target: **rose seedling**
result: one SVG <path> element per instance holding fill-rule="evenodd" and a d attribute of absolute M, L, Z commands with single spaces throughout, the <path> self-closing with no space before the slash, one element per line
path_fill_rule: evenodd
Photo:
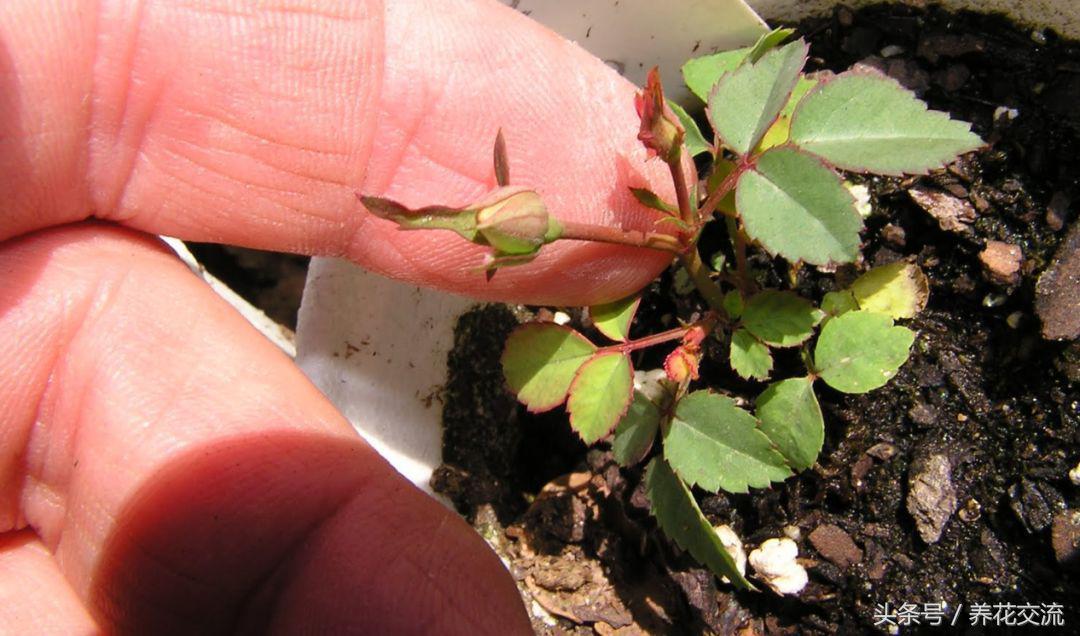
<path fill-rule="evenodd" d="M 544 322 L 524 324 L 510 335 L 501 359 L 507 384 L 530 412 L 543 412 L 565 405 L 572 429 L 589 445 L 609 438 L 616 460 L 627 467 L 649 459 L 644 478 L 653 513 L 667 535 L 713 571 L 742 587 L 751 588 L 696 503 L 691 488 L 738 493 L 767 487 L 815 464 L 824 440 L 824 422 L 814 388 L 821 383 L 845 393 L 866 393 L 887 384 L 907 358 L 916 334 L 895 322 L 913 317 L 927 304 L 927 279 L 915 265 L 899 262 L 868 270 L 849 287 L 816 299 L 785 289 L 763 289 L 748 263 L 749 250 L 760 250 L 795 267 L 852 263 L 859 260 L 863 220 L 838 170 L 887 175 L 925 174 L 983 145 L 969 125 L 932 110 L 892 79 L 864 70 L 819 77 L 803 74 L 809 48 L 803 40 L 783 44 L 792 32 L 780 29 L 764 36 L 755 46 L 690 60 L 683 68 L 684 81 L 702 101 L 714 134 L 707 137 L 681 108 L 666 101 L 655 69 L 635 103 L 642 122 L 638 137 L 652 156 L 669 166 L 677 200 L 665 201 L 652 190 L 634 189 L 638 201 L 658 212 L 655 232 L 640 232 L 555 219 L 535 190 L 511 186 L 501 133 L 495 147 L 496 190 L 474 204 L 460 208 L 436 206 L 413 210 L 382 198 L 361 196 L 366 208 L 408 230 L 443 229 L 493 249 L 481 267 L 489 273 L 531 261 L 545 245 L 557 240 L 586 240 L 633 245 L 670 252 L 697 289 L 706 308 L 687 324 L 632 340 L 630 332 L 640 295 L 589 309 L 594 326 L 607 342 L 596 343 L 572 328 Z M 727 363 L 736 375 L 765 384 L 755 399 L 739 400 L 708 389 L 693 390 L 709 337 L 727 344 Z M 660 384 L 635 388 L 634 350 L 671 345 Z M 710 269 L 700 255 L 697 242 L 706 223 L 724 225 L 731 245 Z M 776 350 L 800 350 L 805 371 L 787 378 L 772 378 Z M 710 173 L 700 182 L 691 157 L 708 153 Z"/>

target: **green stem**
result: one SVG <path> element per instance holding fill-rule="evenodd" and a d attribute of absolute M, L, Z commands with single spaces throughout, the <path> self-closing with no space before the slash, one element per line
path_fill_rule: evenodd
<path fill-rule="evenodd" d="M 705 266 L 697 249 L 695 248 L 680 255 L 680 262 L 691 278 L 695 286 L 710 308 L 722 316 L 726 316 L 723 301 L 723 293 L 719 286 L 713 281 L 706 266 Z"/>
<path fill-rule="evenodd" d="M 740 228 L 736 227 L 734 234 L 734 249 L 736 264 L 736 273 L 741 286 L 744 293 L 749 292 L 752 287 L 752 282 L 749 271 L 747 255 L 747 242 L 745 234 Z"/>
<path fill-rule="evenodd" d="M 624 230 L 612 227 L 567 221 L 561 221 L 563 229 L 559 239 L 581 240 L 649 248 L 678 254 L 682 253 L 683 248 L 677 237 L 666 234 L 633 230 Z"/>

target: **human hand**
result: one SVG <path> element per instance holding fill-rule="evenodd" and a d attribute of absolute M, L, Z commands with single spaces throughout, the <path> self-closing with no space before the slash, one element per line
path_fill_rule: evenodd
<path fill-rule="evenodd" d="M 648 228 L 653 217 L 635 204 L 626 187 L 646 184 L 668 195 L 660 166 L 644 165 L 630 87 L 600 62 L 495 2 L 396 0 L 389 2 L 170 0 L 73 4 L 65 0 L 11 0 L 0 6 L 0 219 L 0 334 L 0 633 L 139 632 L 518 633 L 530 629 L 513 585 L 499 561 L 464 522 L 410 486 L 373 452 L 296 368 L 185 269 L 152 235 L 344 257 L 388 275 L 483 298 L 563 304 L 610 300 L 642 286 L 668 262 L 664 255 L 612 246 L 558 242 L 529 266 L 502 270 L 489 282 L 476 270 L 480 249 L 445 233 L 403 233 L 362 211 L 353 193 L 359 190 L 413 204 L 470 202 L 494 186 L 489 149 L 499 126 L 507 132 L 513 182 L 536 188 L 559 217 Z"/>

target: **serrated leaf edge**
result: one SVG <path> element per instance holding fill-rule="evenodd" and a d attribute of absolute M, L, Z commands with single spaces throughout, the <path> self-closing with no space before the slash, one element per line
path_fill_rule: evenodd
<path fill-rule="evenodd" d="M 595 440 L 591 442 L 583 438 L 574 423 L 574 412 L 567 407 L 571 428 L 583 442 L 590 444 L 598 442 L 611 434 L 628 411 L 633 400 L 634 390 L 633 384 L 634 374 L 633 363 L 629 355 L 623 352 L 618 352 L 598 350 L 577 369 L 568 389 L 567 396 L 573 393 L 575 385 L 581 375 L 582 369 L 592 361 L 602 356 L 615 354 L 620 355 L 626 359 L 630 381 L 630 388 L 621 410 L 616 417 L 614 422 L 606 432 Z"/>
<path fill-rule="evenodd" d="M 587 343 L 594 349 L 591 355 L 596 355 L 597 347 L 591 341 L 578 331 L 569 327 L 550 322 L 528 322 L 517 326 L 507 337 L 507 343 L 514 334 L 529 328 L 561 329 L 571 333 Z M 513 394 L 518 401 L 526 407 L 527 412 L 537 414 L 550 411 L 565 403 L 569 392 L 569 385 L 566 393 L 561 400 L 555 403 L 539 407 L 522 402 L 518 393 L 511 387 L 506 379 L 504 369 L 503 374 L 504 383 L 508 391 Z M 505 359 L 509 348 L 505 344 L 500 359 L 500 368 L 505 369 Z M 575 379 L 580 369 L 580 365 L 574 375 Z M 587 358 L 582 362 L 582 366 L 591 358 Z"/>
<path fill-rule="evenodd" d="M 931 109 L 928 103 L 895 79 L 875 69 L 869 68 L 848 69 L 849 70 L 820 79 L 815 87 L 808 91 L 799 102 L 790 119 L 792 131 L 794 129 L 800 112 L 813 95 L 839 79 L 852 76 L 863 76 L 885 81 L 891 83 L 904 92 L 910 95 L 917 103 L 921 104 L 925 112 L 938 119 L 943 119 L 967 126 L 967 131 L 971 133 L 971 123 L 953 118 L 948 112 Z M 872 171 L 862 168 L 836 165 L 811 150 L 803 148 L 793 138 L 788 144 L 796 147 L 803 153 L 815 156 L 825 165 L 834 170 L 842 170 L 862 174 L 873 174 L 896 177 L 911 176 L 924 176 L 943 165 L 947 165 L 948 161 L 937 161 L 921 171 Z M 960 156 L 988 146 L 984 140 L 983 143 L 955 156 Z"/>
<path fill-rule="evenodd" d="M 798 40 L 782 46 L 789 46 L 801 42 L 804 49 L 800 71 L 796 76 L 795 81 L 780 102 L 780 107 L 771 119 L 757 130 L 749 146 L 746 154 L 752 154 L 768 131 L 778 120 L 793 91 L 809 57 L 809 45 L 803 40 Z M 706 116 L 713 130 L 725 145 L 731 148 L 727 141 L 722 138 L 712 117 L 712 110 L 711 105 L 721 86 L 730 81 L 735 74 L 748 64 L 756 64 L 769 55 L 777 54 L 781 47 L 775 47 L 765 52 L 757 61 L 748 62 L 749 56 L 734 70 L 723 75 L 713 86 L 706 101 Z M 732 150 L 741 156 L 743 154 L 732 148 Z"/>

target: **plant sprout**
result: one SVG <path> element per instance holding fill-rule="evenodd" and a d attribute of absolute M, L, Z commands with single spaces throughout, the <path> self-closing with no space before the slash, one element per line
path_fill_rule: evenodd
<path fill-rule="evenodd" d="M 801 40 L 783 44 L 793 32 L 781 28 L 763 36 L 754 46 L 690 60 L 682 69 L 686 84 L 702 101 L 714 134 L 712 143 L 680 106 L 665 101 L 656 69 L 635 101 L 641 124 L 638 137 L 652 156 L 668 165 L 677 197 L 673 203 L 644 188 L 632 191 L 641 203 L 659 212 L 654 232 L 632 231 L 555 219 L 536 191 L 511 185 L 501 131 L 494 148 L 497 189 L 473 205 L 462 208 L 435 206 L 412 210 L 385 198 L 359 197 L 373 214 L 395 221 L 405 230 L 444 229 L 492 249 L 481 267 L 489 274 L 531 261 L 545 245 L 558 240 L 585 240 L 634 245 L 672 253 L 709 309 L 674 329 L 631 340 L 629 332 L 641 295 L 590 308 L 593 324 L 607 342 L 598 344 L 572 328 L 542 321 L 521 325 L 509 337 L 501 360 L 507 384 L 531 413 L 566 407 L 572 428 L 587 445 L 610 439 L 616 461 L 627 467 L 649 459 L 644 478 L 653 514 L 666 534 L 708 568 L 743 588 L 751 588 L 696 503 L 691 488 L 738 493 L 768 487 L 814 465 L 824 442 L 824 421 L 814 387 L 821 382 L 843 393 L 866 393 L 887 384 L 907 358 L 916 334 L 895 321 L 914 317 L 927 303 L 928 282 L 917 266 L 902 261 L 869 270 L 846 289 L 828 293 L 816 303 L 789 289 L 761 289 L 748 264 L 748 251 L 757 248 L 796 267 L 854 263 L 860 256 L 862 222 L 855 199 L 836 170 L 887 175 L 925 174 L 983 145 L 969 125 L 932 110 L 892 79 L 870 71 L 850 71 L 825 78 L 803 74 L 809 46 Z M 692 390 L 708 337 L 728 343 L 727 363 L 741 378 L 766 383 L 750 409 L 733 398 L 710 390 Z M 675 343 L 665 360 L 662 392 L 636 390 L 632 351 Z M 726 225 L 733 259 L 707 267 L 697 247 L 704 226 L 715 221 Z M 800 350 L 806 372 L 779 379 L 772 378 L 775 350 Z M 710 154 L 710 172 L 701 183 L 691 158 Z"/>

